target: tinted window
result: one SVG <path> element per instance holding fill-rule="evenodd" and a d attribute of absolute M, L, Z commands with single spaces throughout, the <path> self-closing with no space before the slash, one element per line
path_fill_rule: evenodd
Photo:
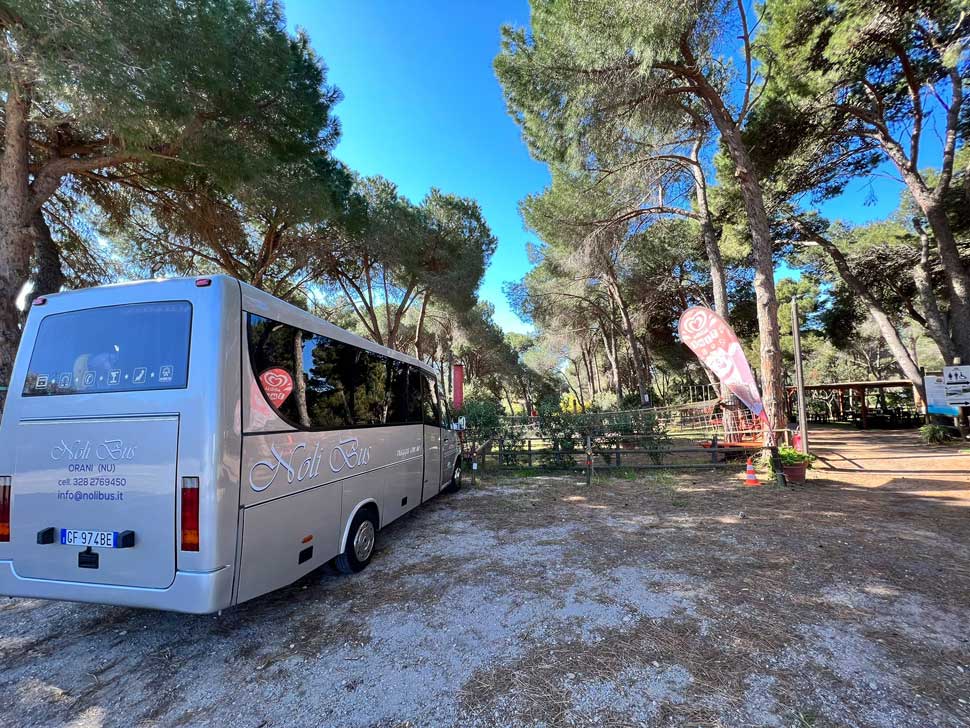
<path fill-rule="evenodd" d="M 439 399 L 441 403 L 442 427 L 446 429 L 450 429 L 453 416 L 452 418 L 451 406 L 447 398 L 443 396 L 439 389 Z"/>
<path fill-rule="evenodd" d="M 23 390 L 24 396 L 41 396 L 126 391 L 174 389 L 187 387 L 192 308 L 188 301 L 147 303 L 95 308 L 47 316 L 40 323 Z"/>
<path fill-rule="evenodd" d="M 403 424 L 410 421 L 408 401 L 408 366 L 402 362 L 395 360 L 388 360 L 388 374 L 389 408 L 387 420 L 388 424 Z"/>
<path fill-rule="evenodd" d="M 409 366 L 408 387 L 408 421 L 418 423 L 423 422 L 422 399 L 422 382 L 424 378 L 420 370 L 413 366 Z"/>
<path fill-rule="evenodd" d="M 389 402 L 388 375 L 388 359 L 380 355 L 364 350 L 357 349 L 357 365 L 354 374 L 354 402 L 353 421 L 358 425 L 371 425 L 386 424 L 388 420 Z"/>
<path fill-rule="evenodd" d="M 422 398 L 423 418 L 424 424 L 437 427 L 440 427 L 440 411 L 436 388 L 433 380 L 425 375 L 421 375 L 422 385 Z"/>
<path fill-rule="evenodd" d="M 249 319 L 249 344 L 252 368 L 267 398 L 284 418 L 296 426 L 313 429 L 336 429 L 420 421 L 420 409 L 409 421 L 410 411 L 407 366 L 383 356 L 331 338 L 250 314 Z"/>

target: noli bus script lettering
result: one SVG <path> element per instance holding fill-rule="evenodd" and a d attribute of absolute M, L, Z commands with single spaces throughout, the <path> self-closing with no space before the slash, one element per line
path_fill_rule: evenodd
<path fill-rule="evenodd" d="M 96 444 L 89 441 L 76 440 L 70 443 L 62 440 L 51 448 L 50 458 L 55 461 L 66 459 L 80 461 L 89 460 L 93 457 L 101 461 L 129 461 L 135 458 L 135 445 L 127 444 L 121 439 L 108 439 Z"/>
<path fill-rule="evenodd" d="M 306 443 L 300 443 L 293 447 L 288 456 L 281 453 L 274 443 L 271 447 L 272 460 L 262 460 L 255 463 L 249 472 L 249 483 L 254 492 L 263 492 L 273 484 L 281 472 L 285 472 L 287 483 L 300 482 L 319 475 L 322 458 L 320 443 L 316 444 L 311 454 Z M 357 438 L 347 438 L 337 443 L 333 448 L 328 459 L 331 472 L 338 473 L 368 464 L 370 457 L 370 447 L 360 448 Z"/>

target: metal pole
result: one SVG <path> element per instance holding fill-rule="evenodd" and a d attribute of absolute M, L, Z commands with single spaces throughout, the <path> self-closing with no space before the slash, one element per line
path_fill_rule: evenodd
<path fill-rule="evenodd" d="M 809 450 L 809 445 L 807 429 L 807 420 L 805 398 L 803 369 L 800 339 L 800 327 L 797 300 L 797 296 L 792 297 L 792 320 L 795 364 L 797 399 L 798 421 L 801 437 L 802 451 L 807 454 Z"/>

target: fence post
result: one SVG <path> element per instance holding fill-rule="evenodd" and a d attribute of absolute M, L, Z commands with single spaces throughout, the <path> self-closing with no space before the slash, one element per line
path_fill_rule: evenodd
<path fill-rule="evenodd" d="M 586 482 L 587 486 L 591 486 L 592 470 L 592 459 L 591 438 L 589 434 L 587 434 L 586 439 Z"/>
<path fill-rule="evenodd" d="M 711 446 L 711 463 L 717 463 L 718 436 L 715 432 L 712 437 Z"/>
<path fill-rule="evenodd" d="M 530 470 L 533 466 L 532 445 L 532 438 L 527 438 L 528 458 L 528 466 Z"/>
<path fill-rule="evenodd" d="M 472 486 L 474 489 L 476 482 L 476 478 L 478 465 L 477 460 L 477 441 L 473 440 L 471 452 L 471 474 Z"/>
<path fill-rule="evenodd" d="M 617 468 L 621 467 L 621 443 L 622 435 L 618 435 L 617 437 L 615 449 L 616 450 L 615 457 L 615 463 Z"/>
<path fill-rule="evenodd" d="M 498 464 L 500 469 L 506 464 L 504 454 L 503 440 L 499 440 L 498 447 Z"/>

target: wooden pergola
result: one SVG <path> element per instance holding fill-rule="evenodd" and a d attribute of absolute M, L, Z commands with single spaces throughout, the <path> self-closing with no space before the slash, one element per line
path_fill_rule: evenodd
<path fill-rule="evenodd" d="M 913 383 L 906 379 L 898 379 L 894 380 L 881 380 L 846 382 L 828 383 L 805 385 L 805 391 L 839 391 L 839 411 L 844 414 L 846 409 L 845 402 L 847 394 L 855 394 L 858 398 L 860 406 L 860 419 L 862 429 L 867 429 L 869 425 L 869 410 L 866 400 L 866 395 L 868 391 L 873 389 L 880 390 L 895 388 L 902 388 L 911 390 L 916 402 L 916 393 Z M 796 394 L 796 387 L 790 385 L 787 389 L 790 403 L 792 396 Z"/>

